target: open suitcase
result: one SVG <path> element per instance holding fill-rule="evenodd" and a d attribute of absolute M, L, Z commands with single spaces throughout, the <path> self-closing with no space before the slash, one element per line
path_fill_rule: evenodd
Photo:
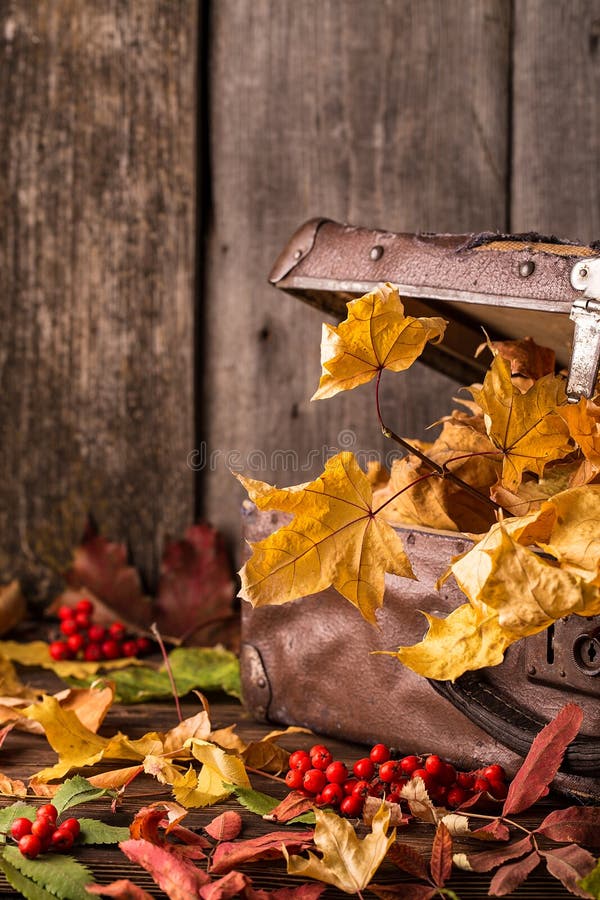
<path fill-rule="evenodd" d="M 510 646 L 501 665 L 463 675 L 453 683 L 430 681 L 417 675 L 388 656 L 367 654 L 418 642 L 426 629 L 420 609 L 444 617 L 465 599 L 451 578 L 438 592 L 434 584 L 453 558 L 470 547 L 464 534 L 408 527 L 398 528 L 418 581 L 386 575 L 385 603 L 378 616 L 380 631 L 363 620 L 358 611 L 331 590 L 284 605 L 256 608 L 243 603 L 241 667 L 245 703 L 257 719 L 306 726 L 319 733 L 367 743 L 383 741 L 406 753 L 437 752 L 464 770 L 495 760 L 513 772 L 537 732 L 567 701 L 574 700 L 585 710 L 582 732 L 569 749 L 555 787 L 570 793 L 600 800 L 600 617 L 568 616 L 547 630 Z M 472 354 L 482 339 L 482 324 L 494 339 L 533 336 L 538 343 L 554 348 L 560 365 L 569 366 L 567 393 L 573 400 L 593 394 L 600 360 L 600 252 L 597 247 L 576 245 L 537 235 L 409 235 L 367 230 L 316 218 L 298 229 L 272 268 L 271 283 L 343 319 L 346 302 L 385 281 L 397 285 L 409 315 L 440 315 L 450 321 L 443 344 L 428 347 L 422 359 L 467 385 L 483 372 Z M 244 535 L 248 541 L 259 541 L 285 521 L 279 513 L 261 513 L 248 501 L 244 505 Z"/>

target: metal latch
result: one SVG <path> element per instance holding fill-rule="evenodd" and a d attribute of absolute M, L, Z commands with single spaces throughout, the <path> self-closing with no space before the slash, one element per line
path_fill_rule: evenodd
<path fill-rule="evenodd" d="M 571 310 L 570 317 L 575 323 L 574 336 L 566 394 L 570 403 L 577 403 L 582 396 L 589 397 L 593 396 L 600 365 L 600 258 L 591 258 L 580 261 L 573 267 L 570 278 L 572 286 L 583 293 L 583 297 L 575 301 Z"/>

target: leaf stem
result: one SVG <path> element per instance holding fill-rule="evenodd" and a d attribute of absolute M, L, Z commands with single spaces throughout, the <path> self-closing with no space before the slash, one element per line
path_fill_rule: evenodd
<path fill-rule="evenodd" d="M 245 765 L 246 771 L 269 779 L 276 781 L 276 782 L 286 784 L 285 779 L 262 770 L 251 767 Z"/>
<path fill-rule="evenodd" d="M 455 810 L 454 813 L 468 818 L 475 818 L 491 822 L 497 820 L 497 819 L 502 822 L 526 833 L 530 835 L 534 834 L 531 830 L 513 820 L 511 820 L 501 816 L 493 816 L 482 814 L 473 813 L 468 810 Z"/>
<path fill-rule="evenodd" d="M 163 658 L 166 671 L 168 675 L 174 699 L 178 719 L 181 724 L 183 718 L 176 685 L 169 658 L 161 635 L 155 622 L 150 626 L 150 630 L 159 645 L 160 650 Z"/>

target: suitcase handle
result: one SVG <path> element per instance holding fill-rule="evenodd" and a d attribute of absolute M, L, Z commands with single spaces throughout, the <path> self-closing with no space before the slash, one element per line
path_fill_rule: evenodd
<path fill-rule="evenodd" d="M 433 689 L 451 703 L 467 718 L 497 741 L 522 756 L 526 756 L 534 737 L 547 722 L 518 707 L 510 698 L 497 692 L 489 683 L 476 672 L 468 672 L 454 682 L 428 680 Z M 593 738 L 579 737 L 568 746 L 561 770 L 578 775 L 597 776 L 600 759 L 600 741 Z"/>

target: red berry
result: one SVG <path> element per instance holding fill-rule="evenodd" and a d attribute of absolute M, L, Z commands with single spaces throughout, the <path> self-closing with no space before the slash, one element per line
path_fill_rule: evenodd
<path fill-rule="evenodd" d="M 30 859 L 33 859 L 38 856 L 42 849 L 42 844 L 39 838 L 30 833 L 22 836 L 18 842 L 18 847 L 22 855 Z"/>
<path fill-rule="evenodd" d="M 322 789 L 321 796 L 324 803 L 329 805 L 336 806 L 344 799 L 344 792 L 341 785 L 338 783 L 329 783 Z"/>
<path fill-rule="evenodd" d="M 480 776 L 476 776 L 473 786 L 473 790 L 477 793 L 482 792 L 487 792 L 489 789 L 489 782 L 486 777 Z"/>
<path fill-rule="evenodd" d="M 299 769 L 302 773 L 306 772 L 309 768 L 312 768 L 310 757 L 306 751 L 300 750 L 296 750 L 289 756 L 288 764 L 290 769 Z"/>
<path fill-rule="evenodd" d="M 481 774 L 490 781 L 497 781 L 497 782 L 506 780 L 506 775 L 505 771 L 502 766 L 497 764 L 493 764 L 485 768 Z"/>
<path fill-rule="evenodd" d="M 469 793 L 464 789 L 458 786 L 454 786 L 449 789 L 446 796 L 446 801 L 449 806 L 453 808 L 456 808 L 462 805 L 469 797 Z"/>
<path fill-rule="evenodd" d="M 356 761 L 353 766 L 353 773 L 360 779 L 370 780 L 373 776 L 375 772 L 375 765 L 369 756 Z"/>
<path fill-rule="evenodd" d="M 363 799 L 359 795 L 353 794 L 344 797 L 340 803 L 340 812 L 344 815 L 351 817 L 357 816 L 361 813 L 364 803 Z"/>
<path fill-rule="evenodd" d="M 63 619 L 60 626 L 60 630 L 62 634 L 68 637 L 74 634 L 78 631 L 78 626 L 75 618 Z"/>
<path fill-rule="evenodd" d="M 401 777 L 394 781 L 390 785 L 390 791 L 400 794 L 404 786 L 408 783 L 409 779 L 406 777 Z"/>
<path fill-rule="evenodd" d="M 489 786 L 488 790 L 492 797 L 499 800 L 502 800 L 506 798 L 508 791 L 507 786 L 504 781 L 489 779 Z"/>
<path fill-rule="evenodd" d="M 76 603 L 75 607 L 75 611 L 89 616 L 93 613 L 94 607 L 92 601 L 88 598 L 82 598 Z"/>
<path fill-rule="evenodd" d="M 452 765 L 448 763 L 444 763 L 442 770 L 438 778 L 439 783 L 446 787 L 452 786 L 456 781 L 456 771 Z"/>
<path fill-rule="evenodd" d="M 71 635 L 67 638 L 67 644 L 72 653 L 76 655 L 79 651 L 83 649 L 86 643 L 84 635 L 80 633 L 75 634 Z"/>
<path fill-rule="evenodd" d="M 290 769 L 285 776 L 285 782 L 288 787 L 292 790 L 298 790 L 302 788 L 303 784 L 303 773 L 298 769 Z"/>
<path fill-rule="evenodd" d="M 426 770 L 434 779 L 439 780 L 445 766 L 444 761 L 437 755 L 430 755 L 425 759 L 424 767 Z"/>
<path fill-rule="evenodd" d="M 51 841 L 51 847 L 56 850 L 61 851 L 67 850 L 71 848 L 74 842 L 74 836 L 70 830 L 61 826 L 60 826 L 53 833 Z"/>
<path fill-rule="evenodd" d="M 117 621 L 111 624 L 108 629 L 110 637 L 118 641 L 122 640 L 125 635 L 126 631 L 125 627 L 122 623 Z"/>
<path fill-rule="evenodd" d="M 355 778 L 351 778 L 344 782 L 343 787 L 344 793 L 347 795 L 352 794 L 355 787 L 359 780 Z"/>
<path fill-rule="evenodd" d="M 435 780 L 431 774 L 424 768 L 420 768 L 414 770 L 412 774 L 412 778 L 421 778 L 424 783 L 425 787 L 428 792 L 432 790 L 436 784 Z"/>
<path fill-rule="evenodd" d="M 332 754 L 330 752 L 324 745 L 316 745 L 315 747 L 311 748 L 310 753 L 311 762 L 314 768 L 324 771 L 330 764 L 333 760 Z"/>
<path fill-rule="evenodd" d="M 100 643 L 105 639 L 106 634 L 106 630 L 102 625 L 96 624 L 91 624 L 88 629 L 88 637 L 91 642 Z"/>
<path fill-rule="evenodd" d="M 413 755 L 407 756 L 400 760 L 400 765 L 402 772 L 406 775 L 411 776 L 415 770 L 422 766 L 422 761 L 420 757 Z"/>
<path fill-rule="evenodd" d="M 442 803 L 446 801 L 447 796 L 449 788 L 436 782 L 434 782 L 430 789 L 427 790 L 430 795 L 430 797 L 440 803 Z"/>
<path fill-rule="evenodd" d="M 380 764 L 389 760 L 391 755 L 389 748 L 384 744 L 380 743 L 373 746 L 370 752 L 369 756 L 372 762 L 376 764 Z"/>
<path fill-rule="evenodd" d="M 96 643 L 90 643 L 84 650 L 84 659 L 89 662 L 97 662 L 103 659 L 102 649 L 100 645 Z"/>
<path fill-rule="evenodd" d="M 456 785 L 466 790 L 472 790 L 475 780 L 475 775 L 471 773 L 462 772 L 458 772 L 456 776 Z"/>
<path fill-rule="evenodd" d="M 392 790 L 385 798 L 387 802 L 394 803 L 400 803 L 401 799 L 401 794 Z"/>
<path fill-rule="evenodd" d="M 53 641 L 48 648 L 50 656 L 57 661 L 67 660 L 72 658 L 72 652 L 66 642 L 62 641 Z"/>
<path fill-rule="evenodd" d="M 38 817 L 31 825 L 31 833 L 38 837 L 42 845 L 49 845 L 52 836 L 55 830 L 55 823 L 47 817 Z"/>
<path fill-rule="evenodd" d="M 370 792 L 371 786 L 369 782 L 365 780 L 360 780 L 356 782 L 352 791 L 352 795 L 360 797 L 364 799 L 365 797 L 369 796 Z"/>
<path fill-rule="evenodd" d="M 346 765 L 340 761 L 335 761 L 330 763 L 325 770 L 325 774 L 328 782 L 342 785 L 348 779 L 348 771 Z"/>
<path fill-rule="evenodd" d="M 371 783 L 369 791 L 369 795 L 375 797 L 384 797 L 388 786 L 384 783 L 378 780 Z"/>
<path fill-rule="evenodd" d="M 61 823 L 60 829 L 65 829 L 71 832 L 75 840 L 79 835 L 81 830 L 79 820 L 74 817 L 70 817 Z"/>
<path fill-rule="evenodd" d="M 311 794 L 317 794 L 321 792 L 327 783 L 327 780 L 324 772 L 316 768 L 313 768 L 304 773 L 302 787 Z"/>
<path fill-rule="evenodd" d="M 91 622 L 90 617 L 86 613 L 80 612 L 76 612 L 75 617 L 75 621 L 79 629 L 84 630 L 89 629 Z"/>
<path fill-rule="evenodd" d="M 26 835 L 31 833 L 32 829 L 32 823 L 29 819 L 22 817 L 14 819 L 10 828 L 10 832 L 13 838 L 18 841 Z"/>
<path fill-rule="evenodd" d="M 127 657 L 136 657 L 138 653 L 138 649 L 136 640 L 132 639 L 123 642 L 122 647 L 123 655 Z M 310 765 L 310 760 L 308 756 L 307 757 Z"/>
<path fill-rule="evenodd" d="M 101 644 L 102 654 L 105 659 L 110 660 L 119 658 L 121 655 L 121 645 L 116 641 L 112 639 L 108 639 Z"/>
<path fill-rule="evenodd" d="M 62 620 L 73 618 L 75 614 L 75 610 L 69 606 L 63 605 L 59 607 L 57 612 L 58 618 Z"/>
<path fill-rule="evenodd" d="M 58 810 L 53 804 L 49 803 L 41 806 L 37 809 L 36 816 L 41 817 L 49 818 L 51 821 L 56 822 L 58 815 Z"/>
<path fill-rule="evenodd" d="M 402 771 L 400 762 L 396 760 L 390 760 L 380 765 L 379 770 L 379 777 L 382 782 L 389 783 L 396 780 L 402 775 Z"/>
<path fill-rule="evenodd" d="M 137 647 L 138 654 L 142 655 L 146 654 L 150 652 L 152 648 L 152 643 L 148 638 L 144 637 L 140 637 L 136 639 Z"/>

